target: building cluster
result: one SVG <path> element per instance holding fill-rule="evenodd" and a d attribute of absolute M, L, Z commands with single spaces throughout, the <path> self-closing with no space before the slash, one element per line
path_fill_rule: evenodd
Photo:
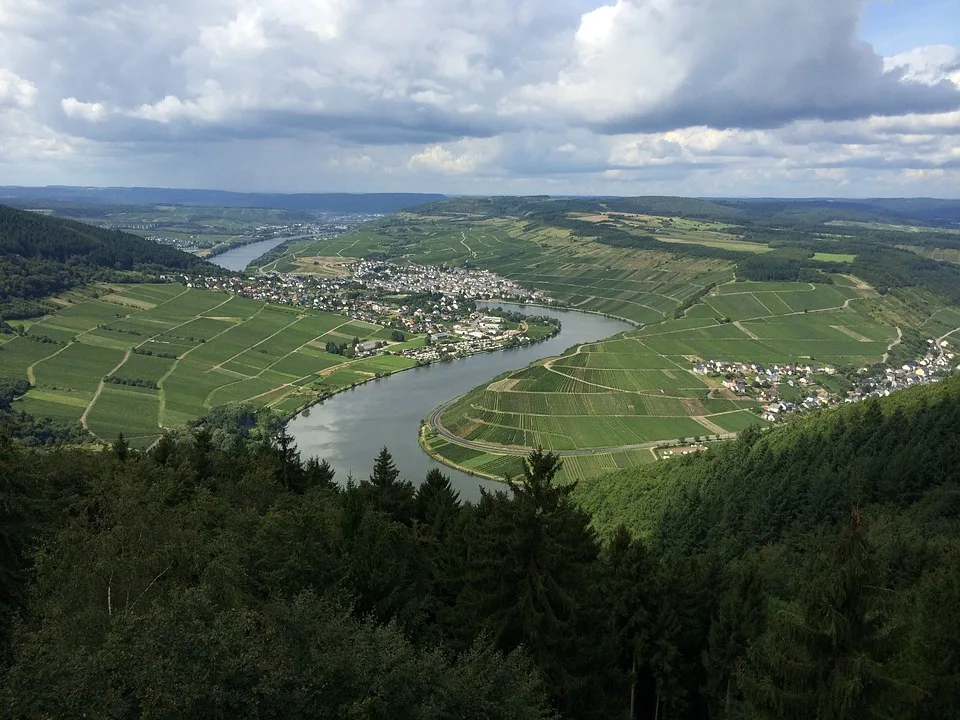
<path fill-rule="evenodd" d="M 774 423 L 794 414 L 817 410 L 842 404 L 859 402 L 872 397 L 888 396 L 895 391 L 916 385 L 934 383 L 960 369 L 956 356 L 948 342 L 929 339 L 927 343 L 928 349 L 924 357 L 897 367 L 882 365 L 861 369 L 852 383 L 844 381 L 834 385 L 853 386 L 844 392 L 831 391 L 824 384 L 824 379 L 838 375 L 835 367 L 806 363 L 786 363 L 767 366 L 757 363 L 714 360 L 697 363 L 692 370 L 695 374 L 722 377 L 722 386 L 735 395 L 752 398 L 762 404 L 762 418 Z"/>
<path fill-rule="evenodd" d="M 183 275 L 175 278 L 188 286 L 228 292 L 252 299 L 342 314 L 350 318 L 374 323 L 406 333 L 425 334 L 431 338 L 428 346 L 401 351 L 403 355 L 426 363 L 524 344 L 530 341 L 521 330 L 509 327 L 502 318 L 477 312 L 475 300 L 496 298 L 506 301 L 548 301 L 541 293 L 527 290 L 487 271 L 446 269 L 423 266 L 400 267 L 391 263 L 361 261 L 352 266 L 352 274 L 343 278 L 305 274 L 266 273 L 248 277 L 200 275 Z"/>
<path fill-rule="evenodd" d="M 548 299 L 540 292 L 525 288 L 510 280 L 485 270 L 441 266 L 401 265 L 385 261 L 361 260 L 351 266 L 351 279 L 365 288 L 383 293 L 440 293 L 451 296 L 472 299 L 498 299 L 506 301 L 544 302 Z"/>

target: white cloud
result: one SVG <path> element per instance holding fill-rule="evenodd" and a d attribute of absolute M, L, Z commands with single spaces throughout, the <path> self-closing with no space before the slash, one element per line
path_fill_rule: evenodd
<path fill-rule="evenodd" d="M 98 102 L 93 103 L 80 101 L 73 97 L 61 99 L 61 106 L 65 114 L 71 118 L 78 118 L 92 122 L 98 122 L 105 119 L 107 111 L 104 105 Z"/>
<path fill-rule="evenodd" d="M 422 151 L 413 155 L 408 162 L 409 168 L 449 174 L 462 174 L 474 171 L 477 166 L 477 158 L 467 153 L 456 155 L 447 149 L 439 145 L 435 145 L 423 149 Z"/>
<path fill-rule="evenodd" d="M 888 71 L 900 71 L 906 80 L 932 85 L 948 80 L 960 87 L 960 52 L 955 48 L 944 45 L 935 45 L 916 48 L 884 59 L 884 69 Z"/>
<path fill-rule="evenodd" d="M 0 107 L 30 108 L 36 103 L 37 93 L 37 88 L 35 84 L 21 77 L 11 70 L 0 68 Z"/>
<path fill-rule="evenodd" d="M 273 189 L 420 189 L 474 192 L 651 192 L 742 194 L 761 187 L 764 194 L 841 188 L 846 192 L 905 188 L 907 169 L 919 171 L 908 186 L 920 192 L 957 195 L 949 183 L 960 152 L 960 57 L 956 48 L 930 45 L 883 59 L 857 36 L 861 0 L 586 0 L 307 0 L 170 0 L 152 4 L 129 0 L 0 0 L 0 133 L 24 166 L 31 158 L 84 157 L 84 163 L 60 165 L 139 184 L 175 183 Z M 62 176 L 52 169 L 46 181 L 89 183 L 87 175 Z"/>

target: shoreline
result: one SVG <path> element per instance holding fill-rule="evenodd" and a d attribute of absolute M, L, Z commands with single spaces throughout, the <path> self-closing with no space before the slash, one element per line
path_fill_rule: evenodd
<path fill-rule="evenodd" d="M 593 310 L 582 309 L 577 307 L 562 305 L 538 303 L 521 303 L 513 301 L 480 300 L 476 302 L 492 303 L 493 304 L 499 302 L 509 302 L 515 305 L 530 307 L 539 307 L 563 311 L 577 312 L 594 315 L 620 321 L 631 325 L 636 329 L 644 328 L 645 324 L 627 318 Z"/>
<path fill-rule="evenodd" d="M 360 386 L 414 369 L 428 367 L 439 363 L 450 362 L 471 357 L 514 349 L 523 345 L 535 345 L 556 337 L 562 329 L 558 328 L 556 332 L 536 339 L 532 339 L 520 346 L 491 348 L 486 350 L 479 350 L 467 353 L 463 355 L 446 359 L 419 363 L 406 368 L 400 368 L 383 374 L 378 377 L 370 377 L 343 387 L 320 398 L 313 399 L 290 414 L 281 416 L 281 423 L 284 427 L 303 412 L 337 395 Z M 487 477 L 458 467 L 457 469 L 479 477 Z M 342 364 L 348 366 L 354 362 Z"/>

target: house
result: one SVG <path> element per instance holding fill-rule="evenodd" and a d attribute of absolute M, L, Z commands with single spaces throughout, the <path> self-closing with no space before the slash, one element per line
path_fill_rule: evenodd
<path fill-rule="evenodd" d="M 376 350 L 379 345 L 378 341 L 366 341 L 358 344 L 357 349 L 358 352 L 371 352 Z"/>

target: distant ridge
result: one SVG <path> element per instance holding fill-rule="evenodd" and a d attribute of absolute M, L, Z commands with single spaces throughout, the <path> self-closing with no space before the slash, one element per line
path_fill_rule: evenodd
<path fill-rule="evenodd" d="M 24 206 L 35 206 L 37 202 L 118 205 L 148 205 L 163 204 L 193 206 L 238 207 L 259 207 L 292 210 L 309 210 L 321 212 L 362 213 L 392 213 L 406 208 L 447 199 L 445 195 L 426 193 L 307 193 L 291 194 L 269 193 L 245 193 L 211 190 L 185 189 L 59 186 L 32 187 L 0 186 L 0 202 Z"/>

